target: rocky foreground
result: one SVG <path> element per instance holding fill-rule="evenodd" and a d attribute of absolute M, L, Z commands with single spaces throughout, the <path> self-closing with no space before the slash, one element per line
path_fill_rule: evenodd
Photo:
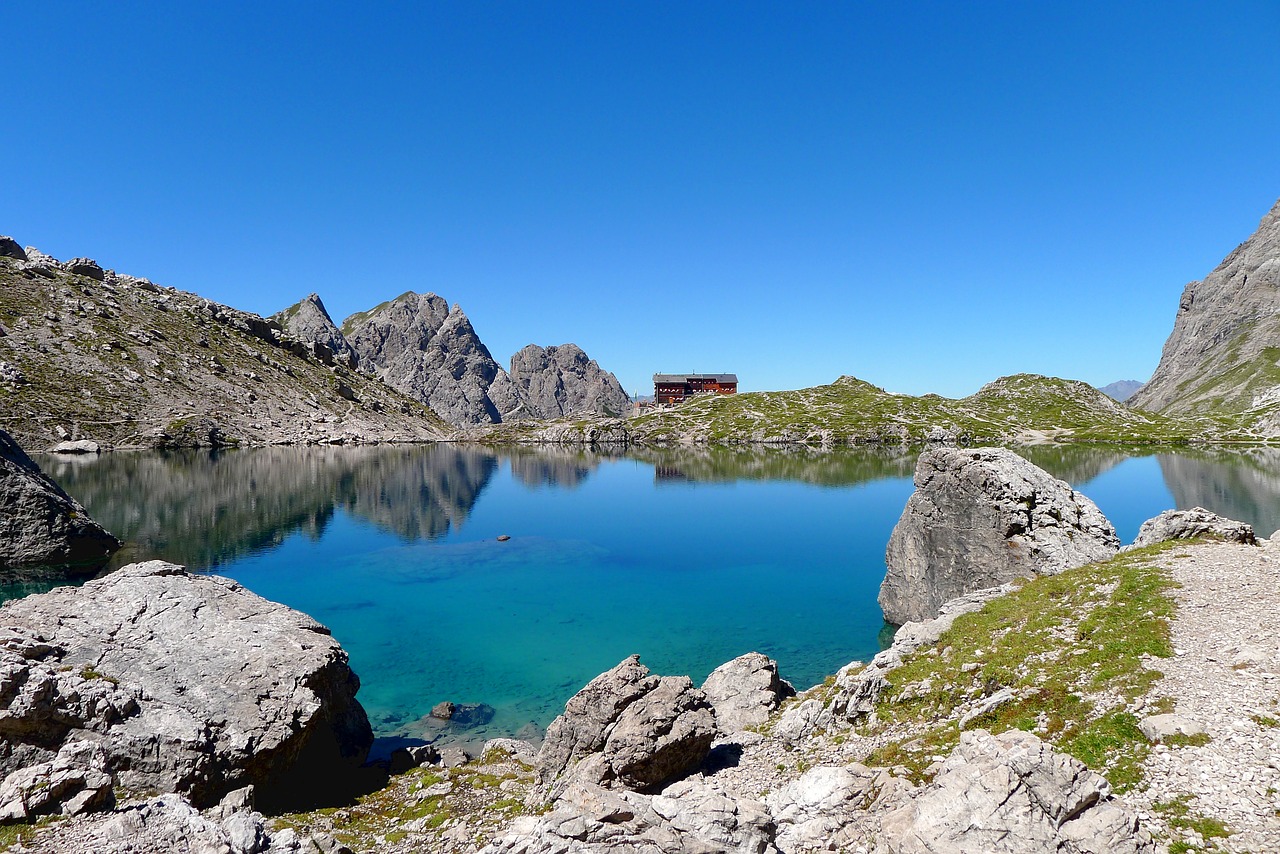
<path fill-rule="evenodd" d="M 0 611 L 0 728 L 6 747 L 0 785 L 0 821 L 17 822 L 2 833 L 16 851 L 431 852 L 745 851 L 756 852 L 1115 852 L 1280 850 L 1280 629 L 1272 617 L 1280 602 L 1274 569 L 1280 545 L 1256 539 L 1250 527 L 1197 510 L 1164 513 L 1144 526 L 1137 543 L 1108 559 L 1071 568 L 1038 566 L 1030 578 L 971 592 L 941 605 L 937 616 L 902 626 L 890 649 L 795 697 L 773 661 L 754 653 L 728 662 L 697 687 L 686 677 L 652 675 L 635 655 L 586 685 L 549 729 L 540 748 L 512 740 L 491 741 L 478 758 L 425 745 L 394 754 L 389 782 L 354 773 L 370 739 L 344 655 L 321 626 L 220 579 L 192 577 L 171 564 L 139 564 L 96 582 L 6 604 Z M 982 468 L 985 488 L 969 491 L 963 526 L 996 513 L 1011 484 Z M 1023 516 L 1028 526 L 1004 534 L 1040 542 L 1064 521 L 1049 512 Z M 289 802 L 329 803 L 326 809 L 280 814 Z M 969 461 L 985 466 L 991 455 L 978 448 Z M 1069 487 L 1049 481 L 1036 494 Z"/>

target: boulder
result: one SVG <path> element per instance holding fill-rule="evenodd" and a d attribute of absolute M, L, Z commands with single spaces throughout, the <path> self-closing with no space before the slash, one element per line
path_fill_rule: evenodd
<path fill-rule="evenodd" d="M 1258 545 L 1252 526 L 1246 523 L 1231 520 L 1200 507 L 1184 510 L 1168 510 L 1143 523 L 1133 545 L 1139 547 L 1176 539 L 1204 538 L 1251 545 Z"/>
<path fill-rule="evenodd" d="M 898 624 L 935 617 L 941 604 L 970 592 L 995 587 L 1020 577 L 1053 574 L 1115 555 L 1120 545 L 1114 529 L 1092 501 L 1013 452 L 997 448 L 968 449 L 941 447 L 920 455 L 914 478 L 916 489 L 893 531 L 886 552 L 887 572 L 878 597 L 888 622 Z"/>
<path fill-rule="evenodd" d="M 1147 739 L 1153 743 L 1162 743 L 1178 736 L 1189 737 L 1203 734 L 1205 730 L 1200 723 L 1180 715 L 1169 713 L 1149 716 L 1142 719 L 1138 725 L 1139 729 Z"/>
<path fill-rule="evenodd" d="M 720 732 L 727 734 L 763 724 L 784 699 L 795 695 L 795 688 L 779 676 L 776 662 L 763 654 L 752 652 L 734 659 L 716 668 L 703 683 L 701 689 L 715 710 L 717 726 Z"/>
<path fill-rule="evenodd" d="M 0 236 L 0 257 L 6 257 L 22 261 L 27 261 L 28 257 L 26 253 L 22 248 L 14 239 L 8 236 Z"/>
<path fill-rule="evenodd" d="M 1058 752 L 1031 733 L 1014 730 L 995 736 L 983 730 L 961 732 L 959 745 L 945 761 L 932 782 L 906 804 L 884 816 L 876 854 L 1020 854 L 1030 851 L 1071 852 L 1075 854 L 1155 854 L 1156 846 L 1136 817 L 1113 800 L 1107 780 L 1072 757 Z"/>
<path fill-rule="evenodd" d="M 0 429 L 0 566 L 14 566 L 48 564 L 74 564 L 93 569 L 105 562 L 120 545 L 119 541 L 91 519 L 83 507 L 47 477 L 8 434 Z"/>
<path fill-rule="evenodd" d="M 715 733 L 715 713 L 702 692 L 695 688 L 688 677 L 654 677 L 635 654 L 594 679 L 566 703 L 565 712 L 551 723 L 535 762 L 540 789 L 534 796 L 552 802 L 574 778 L 603 786 L 650 791 L 697 768 L 707 756 Z"/>
<path fill-rule="evenodd" d="M 98 263 L 92 259 L 82 257 L 69 260 L 63 266 L 66 271 L 74 275 L 86 276 L 100 282 L 105 281 L 105 273 Z"/>
<path fill-rule="evenodd" d="M 871 817 L 866 808 L 887 788 L 896 795 L 899 788 L 910 786 L 881 770 L 873 770 L 856 763 L 846 767 L 821 766 L 808 770 L 798 779 L 788 783 L 766 797 L 766 803 L 776 825 L 776 842 L 780 851 L 852 850 L 869 835 Z"/>
<path fill-rule="evenodd" d="M 0 686 L 0 732 L 9 748 L 0 759 L 0 774 L 52 760 L 62 744 L 82 737 L 100 742 L 121 785 L 132 791 L 179 792 L 198 806 L 214 803 L 230 790 L 255 784 L 260 802 L 275 805 L 312 804 L 332 797 L 364 760 L 373 739 L 368 719 L 354 696 L 360 682 L 348 666 L 346 653 L 323 626 L 301 613 L 254 595 L 230 579 L 190 574 L 182 567 L 157 560 L 128 566 L 104 578 L 5 603 L 0 610 Z"/>
<path fill-rule="evenodd" d="M 440 764 L 442 758 L 440 753 L 432 744 L 425 744 L 398 748 L 392 752 L 389 758 L 389 774 L 400 774 L 419 766 Z"/>

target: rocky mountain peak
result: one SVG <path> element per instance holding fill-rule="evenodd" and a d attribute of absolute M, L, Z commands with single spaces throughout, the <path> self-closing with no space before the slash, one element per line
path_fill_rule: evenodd
<path fill-rule="evenodd" d="M 547 419 L 585 413 L 602 414 L 615 417 L 625 414 L 630 407 L 630 399 L 613 373 L 605 371 L 576 344 L 543 347 L 529 344 L 512 356 L 510 374 L 512 381 L 527 400 L 528 409 L 534 417 Z"/>
<path fill-rule="evenodd" d="M 358 357 L 332 319 L 318 294 L 312 293 L 294 305 L 272 316 L 284 331 L 303 342 L 323 345 L 332 356 L 345 360 L 352 368 L 358 364 Z"/>
<path fill-rule="evenodd" d="M 604 370 L 575 344 L 545 347 L 530 344 L 513 356 L 510 374 L 497 363 L 459 304 L 451 305 L 435 293 L 408 293 L 345 320 L 341 329 L 363 365 L 389 385 L 425 403 L 447 421 L 459 426 L 528 419 L 547 419 L 582 414 L 623 415 L 631 402 L 614 375 Z"/>
<path fill-rule="evenodd" d="M 344 320 L 343 333 L 364 367 L 393 387 L 427 404 L 445 420 L 455 425 L 497 423 L 502 415 L 487 393 L 501 370 L 475 332 L 465 313 L 434 293 L 408 293 Z"/>
<path fill-rule="evenodd" d="M 1276 202 L 1252 235 L 1237 247 L 1205 279 L 1187 284 L 1180 299 L 1172 333 L 1164 345 L 1160 363 L 1148 384 L 1129 401 L 1138 407 L 1179 414 L 1213 411 L 1241 412 L 1280 400 L 1280 283 L 1280 201 Z"/>

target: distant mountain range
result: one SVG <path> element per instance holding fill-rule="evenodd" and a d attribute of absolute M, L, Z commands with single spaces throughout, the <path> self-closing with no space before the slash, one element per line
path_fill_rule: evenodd
<path fill-rule="evenodd" d="M 1123 402 L 1127 401 L 1130 397 L 1144 386 L 1143 382 L 1134 380 L 1121 380 L 1109 384 L 1098 389 L 1110 397 L 1118 401 Z"/>

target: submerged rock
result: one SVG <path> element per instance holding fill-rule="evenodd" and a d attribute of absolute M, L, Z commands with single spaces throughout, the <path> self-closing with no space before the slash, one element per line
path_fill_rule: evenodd
<path fill-rule="evenodd" d="M 1113 526 L 1090 500 L 1012 451 L 996 448 L 963 449 L 942 447 L 920 454 L 914 478 L 916 488 L 893 531 L 886 552 L 887 571 L 878 599 L 890 624 L 935 617 L 941 604 L 971 592 L 998 586 L 1019 577 L 1053 574 L 1115 555 L 1120 545 Z"/>
<path fill-rule="evenodd" d="M 120 545 L 119 541 L 90 518 L 86 510 L 40 470 L 8 433 L 0 430 L 0 566 L 20 566 L 46 564 L 80 564 L 92 568 L 102 564 Z"/>
<path fill-rule="evenodd" d="M 1195 507 L 1187 510 L 1168 510 L 1143 523 L 1133 545 L 1137 548 L 1170 540 L 1201 537 L 1251 545 L 1258 545 L 1252 526 L 1246 523 L 1231 520 L 1200 507 Z"/>
<path fill-rule="evenodd" d="M 270 804 L 314 803 L 332 797 L 365 759 L 373 738 L 369 722 L 355 695 L 359 684 L 345 653 L 326 628 L 301 613 L 254 595 L 229 579 L 191 574 L 178 565 L 152 561 L 129 566 L 78 588 L 65 587 L 6 603 L 0 610 L 0 681 L 14 688 L 0 696 L 0 732 L 8 748 L 0 759 L 0 773 L 7 774 L 53 759 L 63 745 L 84 737 L 100 743 L 121 786 L 131 791 L 179 792 L 198 806 L 214 803 L 229 791 L 248 784 L 256 785 L 260 801 Z"/>

